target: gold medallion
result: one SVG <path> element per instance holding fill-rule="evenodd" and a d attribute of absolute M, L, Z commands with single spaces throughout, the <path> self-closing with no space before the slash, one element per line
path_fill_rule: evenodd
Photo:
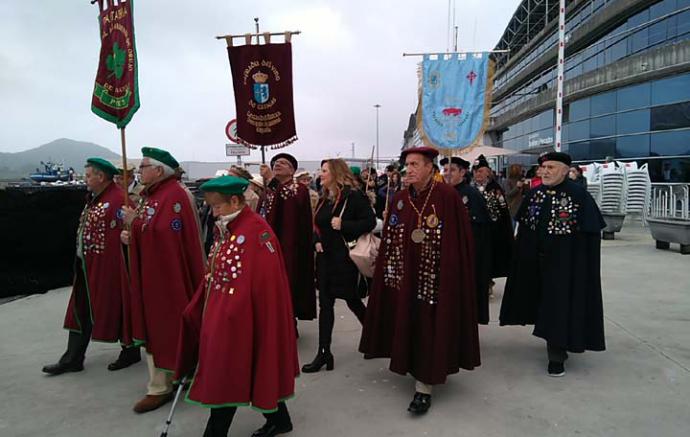
<path fill-rule="evenodd" d="M 429 228 L 435 228 L 439 225 L 439 221 L 438 217 L 434 214 L 433 213 L 426 217 L 426 223 Z"/>
<path fill-rule="evenodd" d="M 424 230 L 420 228 L 418 228 L 413 230 L 411 234 L 411 238 L 413 242 L 418 244 L 424 241 L 424 240 L 426 236 Z"/>

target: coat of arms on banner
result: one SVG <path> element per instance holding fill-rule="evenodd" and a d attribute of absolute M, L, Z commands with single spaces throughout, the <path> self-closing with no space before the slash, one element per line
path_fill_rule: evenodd
<path fill-rule="evenodd" d="M 267 146 L 274 148 L 284 147 L 297 140 L 294 117 L 292 79 L 292 55 L 290 43 L 276 44 L 269 44 L 259 45 L 229 46 L 228 50 L 233 80 L 237 116 L 237 136 L 240 143 L 248 147 Z"/>
<path fill-rule="evenodd" d="M 263 104 L 268 102 L 270 94 L 269 93 L 269 86 L 266 82 L 268 78 L 268 75 L 259 71 L 251 76 L 254 81 L 253 90 L 254 100 L 259 104 Z"/>
<path fill-rule="evenodd" d="M 491 102 L 491 94 L 493 65 L 486 53 L 478 54 L 454 54 L 448 59 L 442 56 L 432 60 L 431 55 L 425 55 L 420 70 L 420 98 L 417 113 L 417 129 L 426 145 L 444 149 L 460 150 L 471 146 L 479 142 L 486 126 Z"/>

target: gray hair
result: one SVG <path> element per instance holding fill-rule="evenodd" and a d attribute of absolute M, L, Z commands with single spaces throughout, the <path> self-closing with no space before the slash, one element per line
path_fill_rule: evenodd
<path fill-rule="evenodd" d="M 153 166 L 162 168 L 164 176 L 167 177 L 175 175 L 175 170 L 171 167 L 155 159 L 149 157 L 148 159 L 150 164 Z"/>

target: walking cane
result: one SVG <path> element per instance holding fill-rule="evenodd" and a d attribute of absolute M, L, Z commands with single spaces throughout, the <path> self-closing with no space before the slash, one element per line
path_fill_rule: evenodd
<path fill-rule="evenodd" d="M 171 424 L 173 415 L 180 396 L 183 390 L 185 384 L 187 380 L 186 375 L 180 382 L 168 416 L 165 425 L 164 429 L 160 437 L 167 437 L 169 428 Z"/>

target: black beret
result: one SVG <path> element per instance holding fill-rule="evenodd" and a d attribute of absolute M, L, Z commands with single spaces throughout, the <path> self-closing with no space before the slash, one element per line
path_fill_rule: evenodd
<path fill-rule="evenodd" d="M 458 165 L 461 168 L 469 169 L 471 164 L 467 161 L 459 157 L 452 157 L 450 161 L 451 165 L 452 164 Z"/>
<path fill-rule="evenodd" d="M 556 161 L 561 162 L 569 166 L 570 166 L 572 162 L 572 158 L 567 153 L 559 152 L 549 152 L 544 154 L 539 157 L 538 161 L 540 165 L 547 161 Z"/>

